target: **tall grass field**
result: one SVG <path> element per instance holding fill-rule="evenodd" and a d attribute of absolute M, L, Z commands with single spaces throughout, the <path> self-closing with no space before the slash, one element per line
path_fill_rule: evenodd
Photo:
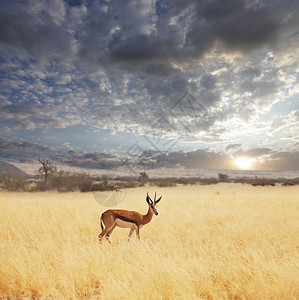
<path fill-rule="evenodd" d="M 140 229 L 141 240 L 137 240 L 134 233 L 129 243 L 127 239 L 129 229 L 116 228 L 110 237 L 111 245 L 105 240 L 100 244 L 97 237 L 100 232 L 99 217 L 107 209 L 96 202 L 92 193 L 57 193 L 53 192 L 35 193 L 0 193 L 0 299 L 138 299 L 299 299 L 299 187 L 255 187 L 248 185 L 225 183 L 214 185 L 181 186 L 170 188 L 147 187 L 128 189 L 124 200 L 116 207 L 146 213 L 148 208 L 145 198 L 148 191 L 152 197 L 156 189 L 158 196 L 163 196 L 158 206 L 159 215 L 154 217 L 150 223 Z"/>

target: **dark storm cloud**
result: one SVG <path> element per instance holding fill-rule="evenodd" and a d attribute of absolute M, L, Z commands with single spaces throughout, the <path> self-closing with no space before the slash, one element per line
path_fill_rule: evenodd
<path fill-rule="evenodd" d="M 53 1 L 47 8 L 47 6 L 37 5 L 35 8 L 28 3 L 19 1 L 1 1 L 0 26 L 0 43 L 9 46 L 24 50 L 33 57 L 48 57 L 60 55 L 63 53 L 67 54 L 71 52 L 71 38 L 61 26 L 60 14 L 63 10 L 63 5 Z M 40 7 L 41 11 L 37 11 Z"/>
<path fill-rule="evenodd" d="M 163 153 L 158 156 L 155 167 L 159 168 L 164 167 L 169 168 L 182 167 L 191 169 L 195 168 L 206 169 L 229 169 L 233 168 L 232 158 L 221 152 L 215 152 L 207 150 L 195 150 L 197 151 L 183 152 L 177 152 Z"/>
<path fill-rule="evenodd" d="M 228 49 L 239 50 L 247 52 L 259 46 L 271 47 L 276 45 L 287 34 L 295 34 L 294 27 L 299 24 L 298 18 L 298 9 L 299 5 L 297 1 L 248 2 L 240 0 L 214 1 L 173 1 L 169 7 L 163 1 L 157 1 L 155 7 L 151 2 L 129 3 L 123 1 L 99 2 L 88 2 L 85 6 L 79 2 L 76 6 L 60 1 L 52 1 L 50 6 L 41 1 L 40 5 L 30 6 L 26 2 L 8 1 L 3 1 L 0 18 L 0 43 L 24 50 L 34 57 L 47 56 L 67 56 L 78 48 L 78 57 L 94 63 L 102 63 L 125 62 L 130 65 L 137 65 L 141 62 L 162 63 L 176 60 L 181 63 L 194 57 L 200 57 L 212 48 L 220 40 Z M 162 13 L 161 6 L 166 7 Z"/>
<path fill-rule="evenodd" d="M 165 1 L 157 1 L 155 6 L 142 4 L 129 4 L 122 1 L 113 1 L 109 3 L 103 3 L 89 2 L 86 6 L 87 11 L 83 11 L 84 5 L 80 5 L 76 7 L 60 4 L 60 10 L 65 13 L 57 13 L 59 18 L 53 13 L 48 13 L 45 6 L 41 6 L 40 15 L 24 4 L 17 4 L 13 1 L 6 2 L 2 10 L 0 41 L 5 44 L 23 49 L 34 56 L 57 54 L 66 55 L 74 50 L 74 43 L 78 46 L 78 57 L 83 60 L 106 65 L 113 62 L 126 63 L 132 66 L 147 62 L 154 63 L 163 63 L 176 60 L 182 62 L 194 57 L 200 57 L 214 46 L 216 42 L 221 41 L 230 49 L 239 50 L 247 52 L 258 46 L 265 46 L 270 47 L 277 44 L 284 35 L 292 32 L 292 28 L 298 24 L 297 17 L 298 5 L 295 1 L 273 2 L 269 4 L 261 2 L 251 5 L 244 1 L 237 0 L 223 1 L 174 1 L 162 14 L 159 10 Z M 73 36 L 63 28 L 64 24 L 71 21 L 73 15 L 79 18 L 78 25 L 73 28 Z"/>
<path fill-rule="evenodd" d="M 265 2 L 249 3 L 245 1 L 235 0 L 225 1 L 217 0 L 213 1 L 195 1 L 173 2 L 171 6 L 155 23 L 155 29 L 147 33 L 137 31 L 143 24 L 138 13 L 130 15 L 136 22 L 136 34 L 132 34 L 132 24 L 116 21 L 118 28 L 108 41 L 108 52 L 112 61 L 129 63 L 133 64 L 146 61 L 151 62 L 166 60 L 176 60 L 180 61 L 201 56 L 214 47 L 216 42 L 222 42 L 228 50 L 240 50 L 244 52 L 248 52 L 259 47 L 271 48 L 277 45 L 282 37 L 288 33 L 292 33 L 293 26 L 298 25 L 298 3 L 293 1 L 275 2 L 269 4 Z M 116 10 L 114 1 L 107 15 Z M 183 30 L 185 26 L 190 29 Z M 177 21 L 173 22 L 174 17 Z M 103 31 L 102 27 L 98 29 Z"/>
<path fill-rule="evenodd" d="M 286 152 L 278 152 L 270 156 L 266 159 L 264 161 L 261 167 L 261 168 L 265 169 L 276 170 L 298 170 L 299 168 L 299 152 L 297 151 L 292 152 L 288 151 L 284 151 Z"/>
<path fill-rule="evenodd" d="M 145 67 L 144 71 L 148 74 L 152 76 L 165 77 L 169 77 L 175 75 L 179 75 L 180 71 L 178 68 L 175 68 L 170 65 L 165 64 L 161 63 L 157 63 L 159 64 L 151 64 Z"/>
<path fill-rule="evenodd" d="M 118 67 L 130 72 L 140 72 L 144 70 L 148 75 L 166 77 L 178 74 L 178 69 L 173 67 L 172 63 L 189 66 L 194 58 L 200 57 L 214 47 L 216 42 L 221 41 L 229 48 L 246 52 L 258 46 L 263 46 L 270 49 L 286 36 L 294 34 L 292 30 L 298 23 L 296 16 L 298 9 L 298 3 L 294 1 L 274 2 L 270 4 L 262 2 L 248 4 L 246 1 L 234 0 L 225 1 L 216 0 L 212 1 L 173 1 L 170 6 L 164 1 L 157 1 L 154 6 L 151 2 L 129 3 L 123 1 L 99 2 L 88 2 L 84 6 L 82 1 L 73 6 L 71 2 L 52 1 L 50 6 L 42 1 L 38 5 L 32 6 L 22 2 L 10 1 L 4 1 L 1 11 L 0 43 L 24 50 L 36 59 L 46 57 L 71 58 L 80 62 L 88 62 L 94 65 L 102 65 L 107 68 Z M 212 103 L 220 96 L 212 90 L 208 95 Z M 188 76 L 185 72 L 179 76 Z M 242 88 L 249 89 L 250 86 Z M 154 92 L 149 88 L 150 93 Z"/>
<path fill-rule="evenodd" d="M 112 169 L 120 167 L 122 165 L 123 161 L 120 156 L 110 153 L 85 153 L 73 151 L 68 151 L 68 155 L 55 155 L 50 157 L 57 162 L 67 164 L 70 166 L 85 168 L 96 169 Z"/>
<path fill-rule="evenodd" d="M 42 150 L 40 151 L 54 150 L 54 148 L 44 145 L 36 143 L 20 141 L 5 137 L 0 137 L 0 154 L 4 154 L 6 152 L 18 150 L 16 151 L 27 151 Z"/>
<path fill-rule="evenodd" d="M 125 40 L 121 39 L 118 35 L 113 37 L 109 44 L 109 49 L 111 54 L 111 58 L 116 62 L 120 61 L 135 62 L 137 63 L 141 61 L 154 61 L 158 59 L 162 59 L 167 57 L 167 52 L 165 48 L 166 43 L 164 44 L 163 40 L 159 40 L 156 36 L 152 36 L 143 34 L 139 35 L 125 39 Z"/>
<path fill-rule="evenodd" d="M 187 44 L 194 47 L 197 55 L 201 55 L 210 48 L 218 41 L 222 42 L 228 50 L 239 50 L 247 52 L 262 46 L 270 47 L 275 45 L 279 42 L 281 35 L 289 30 L 291 25 L 298 24 L 298 4 L 294 1 L 272 1 L 271 4 L 263 1 L 253 2 L 234 0 L 225 1 L 217 0 L 213 1 L 202 1 L 197 3 L 196 8 L 196 12 L 192 20 L 190 33 L 189 31 L 187 35 Z"/>

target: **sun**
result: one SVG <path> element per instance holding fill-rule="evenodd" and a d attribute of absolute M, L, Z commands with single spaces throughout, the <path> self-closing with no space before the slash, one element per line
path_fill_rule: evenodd
<path fill-rule="evenodd" d="M 234 159 L 235 164 L 241 169 L 250 169 L 252 164 L 254 160 L 254 159 L 249 157 L 243 156 L 239 156 Z"/>

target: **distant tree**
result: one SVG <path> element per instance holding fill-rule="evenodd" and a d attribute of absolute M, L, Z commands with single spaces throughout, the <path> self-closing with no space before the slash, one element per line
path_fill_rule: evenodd
<path fill-rule="evenodd" d="M 109 185 L 108 176 L 107 175 L 103 175 L 101 178 L 102 185 L 104 189 L 108 189 Z"/>
<path fill-rule="evenodd" d="M 148 181 L 149 177 L 146 173 L 147 172 L 140 172 L 139 175 L 140 175 L 139 179 L 141 182 L 145 182 Z"/>
<path fill-rule="evenodd" d="M 228 182 L 229 180 L 227 179 L 230 177 L 226 174 L 219 173 L 218 176 L 219 183 L 220 182 Z"/>
<path fill-rule="evenodd" d="M 42 159 L 38 158 L 39 164 L 40 162 L 42 166 L 40 167 L 39 172 L 40 174 L 44 174 L 45 178 L 44 181 L 46 185 L 47 183 L 48 177 L 50 173 L 55 171 L 56 169 L 56 167 L 52 165 L 48 159 Z"/>

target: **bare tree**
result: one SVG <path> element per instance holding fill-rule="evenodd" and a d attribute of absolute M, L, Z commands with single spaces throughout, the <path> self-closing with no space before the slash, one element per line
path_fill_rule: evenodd
<path fill-rule="evenodd" d="M 47 183 L 48 175 L 55 170 L 55 168 L 50 162 L 48 159 L 42 159 L 38 158 L 38 160 L 41 164 L 42 165 L 39 170 L 39 171 L 42 175 L 43 172 L 45 175 L 45 184 Z"/>

